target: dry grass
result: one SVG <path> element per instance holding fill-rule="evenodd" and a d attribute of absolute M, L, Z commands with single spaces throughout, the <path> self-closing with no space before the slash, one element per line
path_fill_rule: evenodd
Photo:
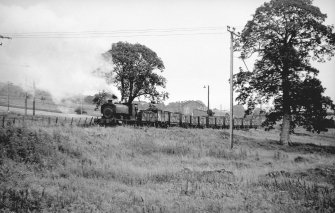
<path fill-rule="evenodd" d="M 9 127 L 0 129 L 1 154 L 0 159 L 0 209 L 7 211 L 25 212 L 29 211 L 96 212 L 265 212 L 334 212 L 335 195 L 334 182 L 335 176 L 334 131 L 319 135 L 302 133 L 291 138 L 299 145 L 292 147 L 281 147 L 275 143 L 277 132 L 265 132 L 261 130 L 235 131 L 235 146 L 233 150 L 229 150 L 229 136 L 226 130 L 172 128 L 168 129 L 122 127 L 110 128 L 97 127 L 84 128 L 65 126 L 51 127 L 36 125 L 23 127 Z"/>

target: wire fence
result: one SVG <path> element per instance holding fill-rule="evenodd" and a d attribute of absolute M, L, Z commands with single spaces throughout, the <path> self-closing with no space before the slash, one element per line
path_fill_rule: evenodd
<path fill-rule="evenodd" d="M 1 127 L 6 128 L 4 127 L 13 126 L 23 126 L 27 125 L 42 126 L 72 126 L 87 127 L 91 126 L 96 125 L 96 117 L 79 117 L 81 118 L 69 117 L 40 116 L 36 116 L 6 115 L 0 115 L 0 119 Z"/>
<path fill-rule="evenodd" d="M 80 102 L 74 103 L 76 102 L 68 103 L 56 103 L 50 100 L 41 100 L 40 98 L 36 98 L 35 101 L 35 110 L 37 110 L 49 112 L 54 112 L 58 113 L 62 112 L 69 113 L 77 113 L 88 114 L 94 116 L 98 115 L 98 113 L 95 109 L 95 105 L 93 104 L 89 104 L 85 102 Z M 0 95 L 0 106 L 12 108 L 25 109 L 26 107 L 27 106 L 27 110 L 32 110 L 33 108 L 33 99 L 28 97 L 27 101 L 27 105 L 26 105 L 25 101 L 25 97 L 21 96 L 17 96 L 11 95 L 8 101 L 8 97 L 3 95 Z"/>

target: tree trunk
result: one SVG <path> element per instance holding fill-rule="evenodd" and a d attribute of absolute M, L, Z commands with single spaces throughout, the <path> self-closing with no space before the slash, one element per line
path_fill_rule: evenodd
<path fill-rule="evenodd" d="M 291 115 L 289 114 L 284 114 L 283 118 L 281 131 L 280 136 L 280 144 L 284 145 L 288 145 L 290 142 L 290 131 Z"/>
<path fill-rule="evenodd" d="M 280 136 L 280 144 L 285 145 L 289 145 L 290 141 L 290 134 L 291 114 L 291 106 L 290 97 L 289 90 L 290 92 L 289 74 L 289 70 L 286 65 L 284 67 L 282 77 L 283 100 L 282 104 L 283 110 L 283 118 L 281 131 Z M 286 54 L 285 57 L 289 57 L 289 54 Z"/>

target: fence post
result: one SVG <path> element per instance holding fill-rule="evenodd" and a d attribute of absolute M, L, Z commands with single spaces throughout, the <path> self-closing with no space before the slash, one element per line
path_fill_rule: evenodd
<path fill-rule="evenodd" d="M 84 126 L 86 126 L 87 116 L 84 123 Z"/>
<path fill-rule="evenodd" d="M 4 129 L 5 125 L 5 116 L 3 116 L 2 122 L 2 126 Z"/>
<path fill-rule="evenodd" d="M 58 118 L 58 117 L 56 117 L 56 124 L 57 126 Z"/>
<path fill-rule="evenodd" d="M 81 118 L 80 118 L 77 125 L 78 127 L 80 124 Z"/>
<path fill-rule="evenodd" d="M 71 119 L 71 124 L 70 124 L 72 127 L 73 120 L 73 116 Z"/>
<path fill-rule="evenodd" d="M 92 125 L 93 117 L 92 117 L 89 124 L 91 126 Z"/>

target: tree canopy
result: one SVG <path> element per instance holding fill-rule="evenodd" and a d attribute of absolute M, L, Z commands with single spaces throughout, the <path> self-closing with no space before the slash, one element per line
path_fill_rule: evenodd
<path fill-rule="evenodd" d="M 299 125 L 304 126 L 307 130 L 319 132 L 325 130 L 323 123 L 327 109 L 334 109 L 334 105 L 329 97 L 324 97 L 323 92 L 325 91 L 317 77 L 319 71 L 310 65 L 311 60 L 322 62 L 334 56 L 335 42 L 335 36 L 333 32 L 333 26 L 329 26 L 323 25 L 327 14 L 323 14 L 318 7 L 313 6 L 311 0 L 271 0 L 258 8 L 253 16 L 252 20 L 248 21 L 242 32 L 241 37 L 237 43 L 237 48 L 241 51 L 241 55 L 247 58 L 256 53 L 258 56 L 253 71 L 241 71 L 234 76 L 234 83 L 236 91 L 239 93 L 237 99 L 240 104 L 247 104 L 251 112 L 257 103 L 273 103 L 273 108 L 268 115 L 265 124 L 271 127 L 278 121 L 282 119 L 282 127 L 280 140 L 282 144 L 286 144 L 290 142 L 289 133 L 295 125 Z"/>
<path fill-rule="evenodd" d="M 96 110 L 102 105 L 105 103 L 107 103 L 107 101 L 111 99 L 114 100 L 112 99 L 116 99 L 118 98 L 114 95 L 105 91 L 104 89 L 103 91 L 101 91 L 93 96 L 92 101 L 92 103 L 96 105 L 95 110 Z"/>
<path fill-rule="evenodd" d="M 119 42 L 113 44 L 110 50 L 103 54 L 104 58 L 113 64 L 113 69 L 107 76 L 108 80 L 116 85 L 116 86 L 121 93 L 121 101 L 125 101 L 129 104 L 133 102 L 135 98 L 143 96 L 143 97 L 148 98 L 152 101 L 157 102 L 168 98 L 168 93 L 163 91 L 159 91 L 157 87 L 165 88 L 167 79 L 153 71 L 158 71 L 163 72 L 165 68 L 163 62 L 154 51 L 143 45 L 139 44 L 132 44 L 125 42 Z"/>

